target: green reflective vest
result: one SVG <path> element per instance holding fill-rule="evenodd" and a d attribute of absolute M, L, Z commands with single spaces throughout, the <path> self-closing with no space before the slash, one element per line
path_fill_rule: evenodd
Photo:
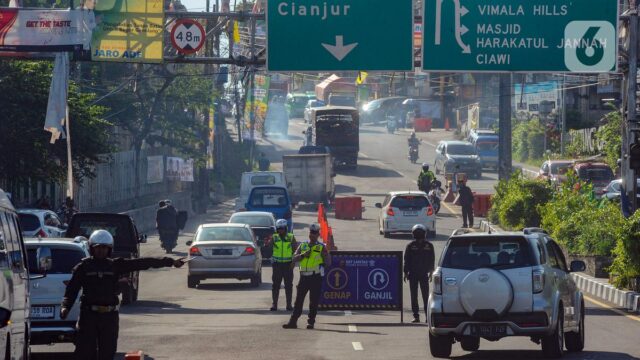
<path fill-rule="evenodd" d="M 310 250 L 310 255 L 307 257 L 303 257 L 300 261 L 300 272 L 320 272 L 320 267 L 324 262 L 322 255 L 322 252 L 324 247 L 321 243 L 317 243 L 311 247 L 309 243 L 304 243 L 300 244 L 301 249 L 300 252 L 302 254 Z"/>
<path fill-rule="evenodd" d="M 294 235 L 289 232 L 283 240 L 277 232 L 273 236 L 273 250 L 272 261 L 277 262 L 292 262 L 293 258 L 293 249 L 292 244 L 294 239 Z"/>

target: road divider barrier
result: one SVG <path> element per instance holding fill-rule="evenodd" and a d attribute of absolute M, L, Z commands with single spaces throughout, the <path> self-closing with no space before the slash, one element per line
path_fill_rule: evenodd
<path fill-rule="evenodd" d="M 335 218 L 338 219 L 354 220 L 358 220 L 362 219 L 362 204 L 363 200 L 359 197 L 336 197 L 334 202 L 335 206 Z"/>
<path fill-rule="evenodd" d="M 478 194 L 474 192 L 474 197 L 473 208 L 474 216 L 481 217 L 486 217 L 491 207 L 491 200 L 492 194 Z"/>
<path fill-rule="evenodd" d="M 432 119 L 430 118 L 416 118 L 414 121 L 414 131 L 417 132 L 431 132 L 432 126 Z"/>
<path fill-rule="evenodd" d="M 337 250 L 335 244 L 331 227 L 329 226 L 326 214 L 326 210 L 324 204 L 320 203 L 318 206 L 318 223 L 320 226 L 320 236 L 325 244 L 329 250 Z"/>

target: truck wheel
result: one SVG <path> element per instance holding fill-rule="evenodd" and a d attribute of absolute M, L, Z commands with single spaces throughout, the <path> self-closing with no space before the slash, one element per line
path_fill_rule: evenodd
<path fill-rule="evenodd" d="M 122 294 L 122 302 L 121 300 L 122 305 L 126 305 L 131 304 L 135 302 L 134 295 L 134 290 L 131 285 L 128 285 L 123 289 Z"/>
<path fill-rule="evenodd" d="M 565 335 L 565 345 L 568 351 L 573 352 L 578 352 L 583 350 L 585 342 L 585 336 L 584 313 L 584 304 L 582 304 L 580 317 L 579 322 L 579 332 L 570 332 Z"/>
<path fill-rule="evenodd" d="M 564 328 L 563 319 L 564 311 L 561 306 L 558 310 L 558 317 L 555 330 L 551 335 L 544 336 L 542 340 L 542 349 L 545 357 L 550 358 L 558 358 L 562 357 L 564 348 Z"/>
<path fill-rule="evenodd" d="M 192 276 L 188 276 L 188 280 L 187 282 L 188 288 L 196 288 L 199 284 L 199 280 L 195 278 Z"/>
<path fill-rule="evenodd" d="M 452 341 L 450 336 L 436 336 L 429 333 L 429 341 L 430 351 L 432 356 L 438 358 L 447 358 L 450 356 L 452 349 Z"/>

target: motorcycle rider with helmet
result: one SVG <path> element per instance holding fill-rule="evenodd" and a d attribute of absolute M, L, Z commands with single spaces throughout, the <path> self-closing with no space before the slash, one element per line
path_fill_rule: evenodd
<path fill-rule="evenodd" d="M 431 188 L 432 184 L 435 179 L 435 175 L 429 169 L 429 165 L 426 163 L 422 163 L 422 170 L 418 177 L 417 183 L 419 190 L 423 191 L 427 194 Z"/>

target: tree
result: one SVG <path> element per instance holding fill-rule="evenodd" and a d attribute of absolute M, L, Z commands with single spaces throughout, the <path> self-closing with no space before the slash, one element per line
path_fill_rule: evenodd
<path fill-rule="evenodd" d="M 64 140 L 60 140 L 53 144 L 49 143 L 51 134 L 43 129 L 52 74 L 52 61 L 42 61 L 0 60 L 0 107 L 3 111 L 0 120 L 0 180 L 19 182 L 31 180 L 54 181 L 63 181 L 66 177 L 66 145 Z M 74 177 L 79 181 L 86 177 L 93 177 L 94 166 L 101 161 L 100 154 L 108 153 L 111 149 L 109 138 L 110 123 L 101 118 L 106 108 L 92 105 L 95 94 L 80 93 L 78 86 L 72 80 L 70 84 L 68 101 L 71 127 Z"/>
<path fill-rule="evenodd" d="M 620 111 L 612 111 L 604 116 L 605 122 L 607 123 L 599 128 L 596 133 L 596 138 L 603 143 L 602 150 L 605 155 L 605 161 L 614 171 L 618 168 L 617 161 L 621 157 L 622 137 L 621 133 L 622 123 L 622 116 Z"/>
<path fill-rule="evenodd" d="M 140 164 L 141 149 L 146 145 L 168 145 L 183 154 L 200 160 L 204 155 L 204 147 L 202 139 L 205 134 L 205 125 L 198 115 L 208 110 L 213 95 L 211 75 L 203 74 L 203 65 L 178 65 L 172 67 L 157 65 L 103 64 L 93 68 L 91 77 L 98 80 L 99 85 L 104 87 L 104 103 L 111 108 L 111 113 L 107 116 L 113 123 L 127 131 L 131 136 L 131 148 L 135 153 L 136 164 Z M 136 197 L 140 182 L 140 174 L 136 171 L 135 178 Z"/>

